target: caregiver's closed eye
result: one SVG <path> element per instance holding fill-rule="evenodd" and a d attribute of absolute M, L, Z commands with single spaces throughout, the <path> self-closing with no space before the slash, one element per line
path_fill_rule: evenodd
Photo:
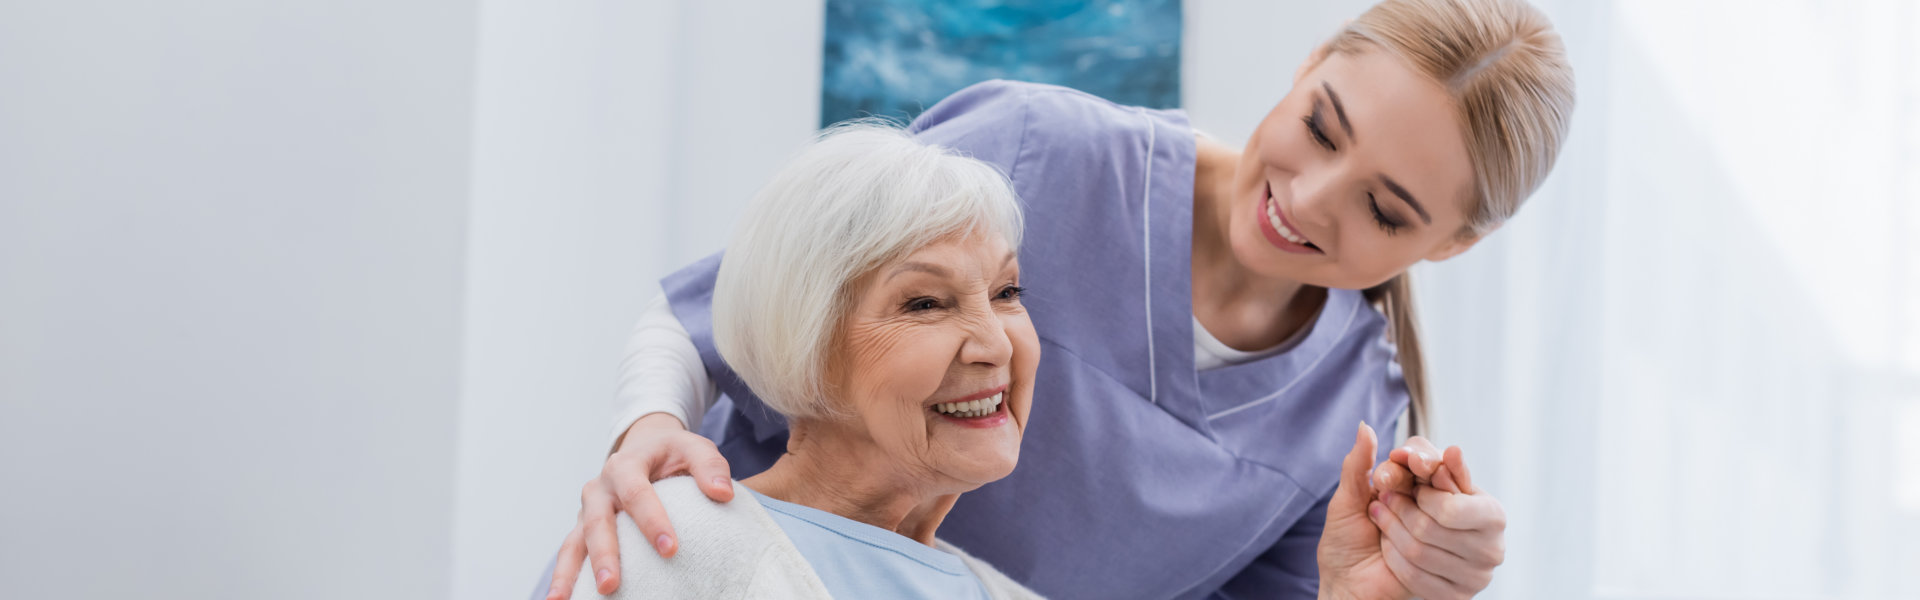
<path fill-rule="evenodd" d="M 1338 114 L 1343 129 L 1350 135 L 1352 127 L 1346 116 L 1344 105 L 1330 83 L 1322 82 L 1322 87 L 1326 94 L 1327 101 L 1323 102 L 1316 97 L 1313 110 L 1302 119 L 1311 138 L 1330 152 L 1338 152 L 1339 148 L 1324 125 L 1325 108 L 1329 104 L 1333 105 Z M 1388 235 L 1397 234 L 1401 228 L 1408 226 L 1408 222 L 1391 214 L 1380 206 L 1380 201 L 1373 191 L 1366 191 L 1365 196 L 1368 208 L 1376 224 Z M 1402 188 L 1390 179 L 1382 176 L 1382 184 L 1387 185 L 1403 198 L 1410 198 Z"/>

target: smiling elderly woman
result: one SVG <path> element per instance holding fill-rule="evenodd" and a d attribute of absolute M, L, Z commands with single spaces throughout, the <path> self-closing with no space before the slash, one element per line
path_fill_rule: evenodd
<path fill-rule="evenodd" d="M 831 129 L 805 150 L 754 199 L 723 260 L 713 291 L 713 330 L 719 352 L 758 396 L 792 424 L 787 453 L 764 472 L 739 482 L 744 491 L 725 503 L 712 503 L 687 477 L 660 481 L 655 490 L 681 537 L 679 552 L 663 560 L 624 512 L 617 518 L 623 582 L 616 597 L 781 598 L 1021 598 L 1035 595 L 933 535 L 959 494 L 1009 475 L 1017 461 L 1039 358 L 1039 341 L 1019 297 L 1020 210 L 1007 180 L 990 166 L 917 141 L 897 128 L 858 123 Z M 597 597 L 593 578 L 580 578 L 573 597 Z"/>

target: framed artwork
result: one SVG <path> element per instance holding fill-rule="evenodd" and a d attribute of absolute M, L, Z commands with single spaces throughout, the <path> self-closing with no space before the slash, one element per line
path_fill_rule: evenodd
<path fill-rule="evenodd" d="M 1055 84 L 1082 90 L 1123 104 L 1168 108 L 1179 106 L 1182 9 L 1179 0 L 1031 1 L 965 0 L 826 0 L 821 126 L 856 117 L 881 116 L 905 122 L 948 95 L 973 83 L 996 78 Z"/>

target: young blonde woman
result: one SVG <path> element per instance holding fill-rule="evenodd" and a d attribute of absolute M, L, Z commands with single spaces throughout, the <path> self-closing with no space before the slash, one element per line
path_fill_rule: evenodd
<path fill-rule="evenodd" d="M 920 139 L 984 160 L 1008 174 L 1028 212 L 1020 261 L 1031 291 L 1023 297 L 1044 348 L 1021 465 L 1011 476 L 963 496 L 946 517 L 942 537 L 1040 593 L 1062 598 L 1385 597 L 1464 598 L 1484 589 L 1503 556 L 1504 514 L 1497 500 L 1472 487 L 1457 449 L 1441 453 L 1417 436 L 1391 455 L 1425 483 L 1411 493 L 1364 492 L 1365 479 L 1339 488 L 1349 447 L 1373 455 L 1366 429 L 1355 444 L 1355 422 L 1392 431 L 1404 413 L 1417 434 L 1425 414 L 1425 381 L 1406 272 L 1415 262 L 1444 260 L 1465 251 L 1511 216 L 1546 177 L 1562 144 L 1573 104 L 1573 78 L 1557 35 L 1541 12 L 1519 0 L 1386 0 L 1355 19 L 1298 66 L 1292 87 L 1239 150 L 1196 135 L 1181 112 L 1120 106 L 1066 88 L 991 81 L 957 92 L 920 116 L 911 127 Z M 716 501 L 732 498 L 728 477 L 758 474 L 786 450 L 786 424 L 747 389 L 713 348 L 709 310 L 717 256 L 664 279 L 664 298 L 644 317 L 627 361 L 620 419 L 603 473 L 585 487 L 579 524 L 560 550 L 551 598 L 567 597 L 583 563 L 603 593 L 620 585 L 614 514 L 626 511 L 664 557 L 678 544 L 650 483 L 673 473 L 690 473 Z"/>

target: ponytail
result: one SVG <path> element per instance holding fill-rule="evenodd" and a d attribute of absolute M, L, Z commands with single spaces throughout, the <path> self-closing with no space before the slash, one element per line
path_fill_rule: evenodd
<path fill-rule="evenodd" d="M 1425 365 L 1419 340 L 1418 321 L 1415 313 L 1410 273 L 1402 273 L 1380 285 L 1364 290 L 1363 295 L 1369 302 L 1384 313 L 1389 322 L 1388 338 L 1396 346 L 1396 358 L 1400 366 L 1409 397 L 1407 422 L 1409 435 L 1424 435 L 1426 426 L 1428 390 L 1425 375 Z"/>
<path fill-rule="evenodd" d="M 1464 235 L 1483 236 L 1505 223 L 1544 181 L 1564 143 L 1575 103 L 1573 71 L 1561 39 L 1544 12 L 1522 0 L 1381 0 L 1328 41 L 1326 54 L 1357 53 L 1382 49 L 1448 91 L 1458 113 L 1475 184 Z M 1408 431 L 1422 435 L 1428 427 L 1427 387 L 1409 276 L 1403 273 L 1363 293 L 1390 320 L 1389 338 L 1394 344 L 1409 396 Z"/>

